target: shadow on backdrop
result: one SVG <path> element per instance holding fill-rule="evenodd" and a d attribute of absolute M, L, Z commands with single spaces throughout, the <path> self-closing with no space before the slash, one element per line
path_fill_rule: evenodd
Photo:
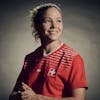
<path fill-rule="evenodd" d="M 10 1 L 4 0 L 0 5 L 0 56 L 0 78 L 1 82 L 0 89 L 0 100 L 8 100 L 8 97 L 12 90 L 14 85 L 23 65 L 23 63 L 25 55 L 31 52 L 39 46 L 39 43 L 35 42 L 35 41 L 31 34 L 32 32 L 30 25 L 29 11 L 36 5 L 42 3 L 44 3 L 49 2 L 45 0 L 21 0 L 23 1 L 18 0 Z M 99 67 L 100 63 L 99 59 L 100 55 L 100 28 L 99 30 L 100 22 L 100 11 L 99 2 L 97 1 L 87 1 L 81 2 L 80 0 L 67 2 L 67 0 L 63 1 L 59 0 L 50 0 L 48 1 L 57 4 L 62 8 L 63 12 L 64 22 L 64 27 L 63 36 L 61 37 L 63 41 L 70 45 L 80 53 L 84 59 L 87 78 L 89 86 L 89 88 L 86 94 L 86 100 L 100 100 L 100 99 L 99 95 L 100 91 L 98 87 L 100 83 L 99 76 Z"/>

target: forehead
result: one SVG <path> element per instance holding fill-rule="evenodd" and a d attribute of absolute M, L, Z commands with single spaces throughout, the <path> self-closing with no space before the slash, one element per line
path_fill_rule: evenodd
<path fill-rule="evenodd" d="M 43 16 L 44 17 L 51 17 L 49 16 L 58 17 L 62 17 L 60 10 L 59 10 L 55 7 L 49 7 L 45 12 Z"/>

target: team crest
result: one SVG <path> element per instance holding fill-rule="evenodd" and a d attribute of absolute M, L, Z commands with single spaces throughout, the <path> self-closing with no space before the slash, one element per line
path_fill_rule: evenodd
<path fill-rule="evenodd" d="M 55 76 L 56 74 L 56 69 L 52 68 L 50 68 L 47 75 L 50 76 Z"/>

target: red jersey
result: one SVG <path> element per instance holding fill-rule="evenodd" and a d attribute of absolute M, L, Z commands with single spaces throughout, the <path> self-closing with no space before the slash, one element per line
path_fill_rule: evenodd
<path fill-rule="evenodd" d="M 33 89 L 35 93 L 57 98 L 68 97 L 72 96 L 72 90 L 78 88 L 87 88 L 87 83 L 85 74 L 84 65 L 83 61 L 80 55 L 74 50 L 65 44 L 62 44 L 58 49 L 46 56 L 43 55 L 43 51 L 42 47 L 40 47 L 30 54 L 25 57 L 24 65 L 22 70 L 19 76 L 14 90 L 17 91 L 20 87 L 21 82 L 25 82 L 27 84 Z"/>

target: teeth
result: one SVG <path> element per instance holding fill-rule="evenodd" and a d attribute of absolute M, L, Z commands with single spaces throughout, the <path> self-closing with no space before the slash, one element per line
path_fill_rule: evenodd
<path fill-rule="evenodd" d="M 52 32 L 57 32 L 55 31 L 49 31 Z"/>

